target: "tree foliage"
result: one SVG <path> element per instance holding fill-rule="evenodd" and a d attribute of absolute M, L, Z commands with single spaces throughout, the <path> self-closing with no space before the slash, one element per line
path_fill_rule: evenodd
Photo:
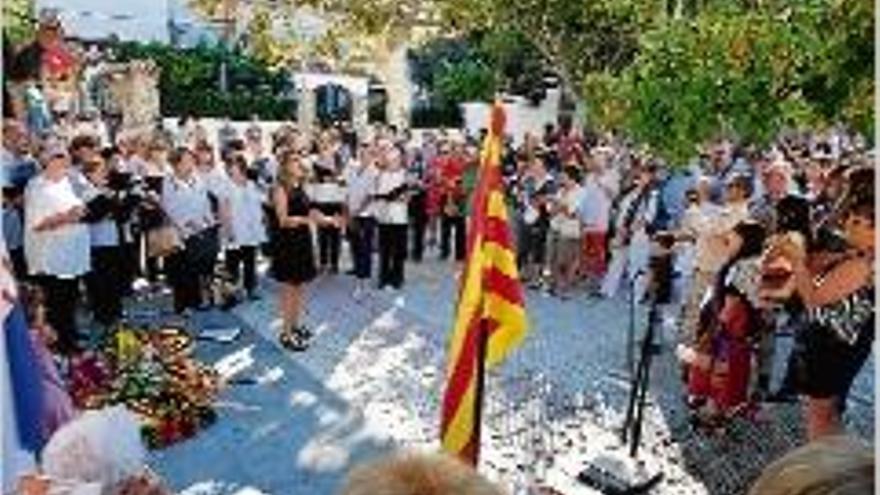
<path fill-rule="evenodd" d="M 153 59 L 160 69 L 161 114 L 166 115 L 193 115 L 209 117 L 229 116 L 235 118 L 245 119 L 255 114 L 268 119 L 279 119 L 290 118 L 295 115 L 295 102 L 290 99 L 291 85 L 288 75 L 281 71 L 272 71 L 263 62 L 237 52 L 225 53 L 223 48 L 201 45 L 191 49 L 182 50 L 155 43 L 145 44 L 130 42 L 118 44 L 116 51 L 118 60 Z M 228 64 L 229 91 L 225 93 L 220 91 L 218 84 L 220 65 L 224 57 Z"/>
<path fill-rule="evenodd" d="M 472 101 L 490 101 L 494 95 L 497 84 L 494 73 L 489 67 L 479 60 L 465 60 L 458 63 L 442 67 L 436 77 L 434 85 L 438 97 L 443 105 L 456 105 L 463 102 Z"/>
<path fill-rule="evenodd" d="M 3 30 L 3 40 L 4 44 L 9 43 L 15 45 L 27 42 L 32 40 L 35 32 L 36 24 L 34 17 L 34 0 L 4 0 L 2 8 Z"/>
<path fill-rule="evenodd" d="M 635 60 L 617 75 L 606 73 L 590 73 L 584 78 L 583 92 L 591 120 L 601 126 L 621 128 L 676 162 L 682 162 L 693 154 L 696 145 L 721 133 L 733 134 L 747 142 L 763 144 L 785 127 L 819 126 L 841 120 L 867 132 L 872 131 L 865 96 L 873 91 L 873 46 L 864 42 L 867 34 L 873 31 L 873 15 L 852 15 L 853 2 L 844 1 L 805 0 L 796 2 L 774 2 L 760 6 L 727 6 L 707 8 L 690 17 L 669 20 L 643 33 Z"/>
<path fill-rule="evenodd" d="M 291 8 L 308 7 L 324 14 L 330 21 L 336 42 L 359 35 L 374 36 L 393 44 L 427 33 L 454 39 L 439 41 L 411 66 L 415 81 L 447 102 L 490 93 L 489 88 L 507 88 L 521 94 L 536 86 L 548 65 L 571 88 L 580 88 L 592 124 L 624 130 L 677 162 L 690 155 L 697 144 L 724 131 L 751 142 L 764 143 L 785 126 L 825 125 L 841 121 L 871 135 L 873 131 L 874 7 L 867 0 L 344 0 L 275 0 L 271 3 Z M 192 0 L 216 4 L 236 0 Z"/>

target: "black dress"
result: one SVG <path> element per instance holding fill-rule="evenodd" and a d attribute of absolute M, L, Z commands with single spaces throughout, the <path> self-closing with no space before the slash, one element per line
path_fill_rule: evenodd
<path fill-rule="evenodd" d="M 874 285 L 869 285 L 832 304 L 809 311 L 807 325 L 796 341 L 793 356 L 795 389 L 807 396 L 817 398 L 837 397 L 842 410 L 853 381 L 870 355 L 874 338 Z"/>
<path fill-rule="evenodd" d="M 306 225 L 301 225 L 294 227 L 278 227 L 273 238 L 271 274 L 277 281 L 290 284 L 301 284 L 313 280 L 317 274 L 313 249 L 312 235 L 310 227 Z M 311 208 L 310 200 L 301 186 L 297 186 L 287 191 L 287 216 L 308 216 Z"/>

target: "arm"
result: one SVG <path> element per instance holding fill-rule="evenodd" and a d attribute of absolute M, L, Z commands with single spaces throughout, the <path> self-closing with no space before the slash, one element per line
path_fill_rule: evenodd
<path fill-rule="evenodd" d="M 868 262 L 862 259 L 852 259 L 841 263 L 819 280 L 815 280 L 807 268 L 803 257 L 795 261 L 793 274 L 795 291 L 799 294 L 804 304 L 809 308 L 820 307 L 834 303 L 852 294 L 871 282 L 871 268 Z"/>
<path fill-rule="evenodd" d="M 309 218 L 302 216 L 289 216 L 287 213 L 287 193 L 280 187 L 276 187 L 273 192 L 273 208 L 280 227 L 285 228 L 292 228 L 307 224 L 309 223 Z"/>
<path fill-rule="evenodd" d="M 45 231 L 57 229 L 65 225 L 79 222 L 85 213 L 85 208 L 81 206 L 75 206 L 67 210 L 49 215 L 38 221 L 33 227 L 35 231 Z"/>

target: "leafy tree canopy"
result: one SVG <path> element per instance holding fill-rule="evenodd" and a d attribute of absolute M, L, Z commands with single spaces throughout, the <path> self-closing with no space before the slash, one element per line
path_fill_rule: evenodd
<path fill-rule="evenodd" d="M 795 2 L 771 2 L 762 6 L 722 5 L 704 9 L 693 16 L 667 20 L 642 34 L 635 60 L 617 75 L 607 71 L 588 74 L 584 79 L 583 93 L 591 121 L 603 127 L 622 129 L 679 164 L 692 155 L 695 146 L 721 133 L 733 134 L 746 142 L 764 144 L 786 127 L 822 126 L 842 121 L 870 135 L 874 132 L 869 95 L 873 93 L 873 12 L 868 4 L 859 0 L 806 0 Z"/>

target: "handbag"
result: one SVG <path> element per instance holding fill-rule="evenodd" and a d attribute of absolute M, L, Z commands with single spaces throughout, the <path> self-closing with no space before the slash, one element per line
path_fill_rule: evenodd
<path fill-rule="evenodd" d="M 147 251 L 148 257 L 166 257 L 174 253 L 183 247 L 183 245 L 178 231 L 171 223 L 165 223 L 157 228 L 149 230 L 146 237 Z"/>

